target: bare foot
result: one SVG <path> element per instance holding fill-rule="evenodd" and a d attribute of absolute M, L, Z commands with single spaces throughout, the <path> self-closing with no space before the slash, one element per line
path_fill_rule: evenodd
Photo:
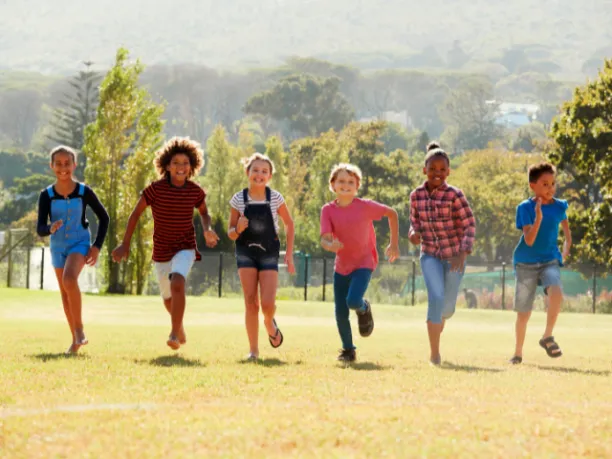
<path fill-rule="evenodd" d="M 178 333 L 177 337 L 180 344 L 182 345 L 186 344 L 187 341 L 185 331 L 183 326 L 181 326 L 181 328 Z"/>

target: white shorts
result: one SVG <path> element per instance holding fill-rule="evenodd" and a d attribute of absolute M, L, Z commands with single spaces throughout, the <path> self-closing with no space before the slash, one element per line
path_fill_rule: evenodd
<path fill-rule="evenodd" d="M 155 262 L 155 266 L 160 289 L 160 293 L 163 299 L 167 299 L 171 298 L 171 289 L 170 278 L 171 274 L 179 274 L 186 279 L 192 267 L 196 257 L 195 250 L 182 250 L 174 255 L 174 256 L 169 262 Z"/>

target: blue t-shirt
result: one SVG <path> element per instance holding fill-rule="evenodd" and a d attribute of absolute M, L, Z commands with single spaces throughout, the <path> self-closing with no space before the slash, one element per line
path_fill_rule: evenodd
<path fill-rule="evenodd" d="M 542 204 L 542 219 L 536 239 L 531 247 L 526 244 L 524 234 L 522 234 L 519 242 L 514 252 L 514 265 L 521 263 L 533 264 L 538 263 L 546 263 L 557 259 L 562 267 L 562 256 L 557 243 L 559 231 L 559 226 L 562 221 L 567 219 L 566 211 L 568 207 L 567 201 L 553 198 L 553 202 L 546 204 Z M 535 199 L 529 199 L 522 202 L 517 206 L 516 217 L 516 228 L 522 231 L 524 226 L 533 225 L 535 221 L 535 213 L 536 203 Z"/>

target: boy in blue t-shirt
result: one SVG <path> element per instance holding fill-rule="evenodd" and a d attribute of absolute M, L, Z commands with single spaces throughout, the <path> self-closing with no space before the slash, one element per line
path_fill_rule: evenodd
<path fill-rule="evenodd" d="M 523 233 L 514 252 L 514 263 L 516 278 L 514 308 L 517 313 L 516 330 L 516 349 L 510 363 L 517 364 L 522 363 L 522 352 L 527 326 L 533 307 L 537 286 L 542 285 L 548 297 L 548 303 L 546 329 L 539 343 L 545 350 L 549 357 L 555 358 L 563 355 L 553 336 L 553 329 L 560 311 L 563 296 L 561 287 L 560 268 L 567 257 L 571 246 L 571 235 L 566 212 L 568 206 L 567 201 L 554 198 L 556 170 L 552 164 L 543 162 L 529 168 L 529 185 L 535 196 L 520 203 L 517 208 L 516 217 L 516 225 Z M 562 227 L 565 239 L 562 254 L 557 244 L 559 225 Z"/>

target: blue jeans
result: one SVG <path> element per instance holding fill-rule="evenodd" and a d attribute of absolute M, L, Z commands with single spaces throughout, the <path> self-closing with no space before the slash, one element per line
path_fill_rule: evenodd
<path fill-rule="evenodd" d="M 427 321 L 433 323 L 439 324 L 444 319 L 450 318 L 454 313 L 460 285 L 464 272 L 465 266 L 461 272 L 452 272 L 450 262 L 446 260 L 442 260 L 429 255 L 423 254 L 420 259 L 420 263 L 428 294 L 428 304 Z"/>
<path fill-rule="evenodd" d="M 358 269 L 347 275 L 342 275 L 336 272 L 334 274 L 334 291 L 335 313 L 338 330 L 341 338 L 343 349 L 349 350 L 356 348 L 353 344 L 351 327 L 349 317 L 350 308 L 356 310 L 365 308 L 364 296 L 369 284 L 373 270 L 363 268 Z"/>

